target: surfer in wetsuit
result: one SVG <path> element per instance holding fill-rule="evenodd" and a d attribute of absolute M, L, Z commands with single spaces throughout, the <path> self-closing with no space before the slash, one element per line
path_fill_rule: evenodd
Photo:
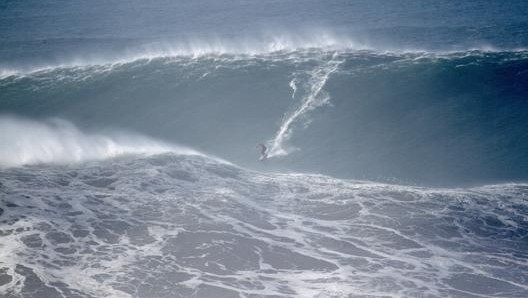
<path fill-rule="evenodd" d="M 260 149 L 261 157 L 258 159 L 263 160 L 267 159 L 268 156 L 266 150 L 267 152 L 267 147 L 262 143 L 258 143 L 255 147 Z"/>

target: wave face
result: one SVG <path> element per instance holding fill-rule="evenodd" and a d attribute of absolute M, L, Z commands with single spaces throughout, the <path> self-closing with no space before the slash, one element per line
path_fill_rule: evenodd
<path fill-rule="evenodd" d="M 84 130 L 97 131 L 110 127 L 132 131 L 171 142 L 184 144 L 254 169 L 317 172 L 341 177 L 447 186 L 527 180 L 528 174 L 528 141 L 526 129 L 528 125 L 528 54 L 524 51 L 491 52 L 473 51 L 441 54 L 428 52 L 386 53 L 349 49 L 313 48 L 257 54 L 219 54 L 209 53 L 199 56 L 176 56 L 141 59 L 111 64 L 53 67 L 27 73 L 11 74 L 0 79 L 0 104 L 3 112 L 34 119 L 59 118 L 68 120 Z M 264 163 L 258 161 L 258 155 L 254 147 L 257 142 L 267 143 L 271 158 Z"/>
<path fill-rule="evenodd" d="M 508 184 L 456 190 L 431 189 L 341 180 L 323 176 L 299 174 L 267 174 L 247 170 L 199 156 L 175 155 L 171 153 L 148 157 L 132 157 L 70 165 L 44 165 L 8 169 L 0 172 L 1 209 L 0 291 L 5 297 L 367 297 L 525 297 L 528 292 L 526 255 L 528 226 L 527 184 Z"/>

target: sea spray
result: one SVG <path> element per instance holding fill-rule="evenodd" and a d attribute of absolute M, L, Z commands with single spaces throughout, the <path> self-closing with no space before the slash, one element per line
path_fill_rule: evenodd
<path fill-rule="evenodd" d="M 193 150 L 166 143 L 146 137 L 128 133 L 114 132 L 107 134 L 90 134 L 82 132 L 69 122 L 61 119 L 52 119 L 44 122 L 40 122 L 5 116 L 0 116 L 0 163 L 0 167 L 10 167 L 41 163 L 68 163 L 111 158 L 123 155 L 136 154 L 150 155 L 171 152 L 179 154 L 196 155 L 201 154 Z"/>

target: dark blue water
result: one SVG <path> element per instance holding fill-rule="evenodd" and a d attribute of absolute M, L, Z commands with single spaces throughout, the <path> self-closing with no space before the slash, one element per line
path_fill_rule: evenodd
<path fill-rule="evenodd" d="M 528 297 L 526 267 L 528 148 L 528 1 L 291 1 L 115 1 L 2 0 L 0 8 L 0 297 L 472 297 Z M 266 144 L 268 158 L 261 161 L 257 143 Z"/>

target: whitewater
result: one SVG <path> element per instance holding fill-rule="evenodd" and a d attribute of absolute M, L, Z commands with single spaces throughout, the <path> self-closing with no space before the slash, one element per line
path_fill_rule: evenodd
<path fill-rule="evenodd" d="M 259 173 L 217 161 L 203 156 L 167 153 L 148 157 L 125 156 L 103 161 L 90 161 L 81 165 L 36 165 L 2 171 L 2 262 L 1 289 L 7 297 L 242 297 L 445 297 L 524 297 L 528 288 L 524 276 L 526 269 L 527 204 L 528 186 L 521 184 L 493 185 L 468 189 L 431 189 L 336 179 L 320 175 Z"/>

